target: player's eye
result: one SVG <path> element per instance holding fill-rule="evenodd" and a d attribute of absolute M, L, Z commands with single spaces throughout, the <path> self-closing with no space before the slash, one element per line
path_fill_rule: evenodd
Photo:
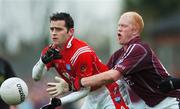
<path fill-rule="evenodd" d="M 54 29 L 54 27 L 50 27 L 50 31 L 53 31 Z"/>

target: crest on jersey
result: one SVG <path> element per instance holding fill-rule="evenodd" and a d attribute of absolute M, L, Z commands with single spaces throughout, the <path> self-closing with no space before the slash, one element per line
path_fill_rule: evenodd
<path fill-rule="evenodd" d="M 86 64 L 82 64 L 80 67 L 81 72 L 85 72 L 87 69 L 87 65 Z"/>
<path fill-rule="evenodd" d="M 121 97 L 119 96 L 113 99 L 115 100 L 115 101 L 119 103 L 120 103 L 121 99 Z"/>
<path fill-rule="evenodd" d="M 66 64 L 66 70 L 69 71 L 71 70 L 71 65 L 70 64 Z"/>

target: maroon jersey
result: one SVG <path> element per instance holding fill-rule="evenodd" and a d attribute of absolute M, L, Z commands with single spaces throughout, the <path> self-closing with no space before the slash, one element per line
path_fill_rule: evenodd
<path fill-rule="evenodd" d="M 126 51 L 123 47 L 114 53 L 111 57 L 108 63 L 109 68 L 111 68 L 117 70 L 122 73 L 124 78 L 123 78 L 135 93 L 145 101 L 145 103 L 151 107 L 156 105 L 164 99 L 169 96 L 170 97 L 176 97 L 180 96 L 180 92 L 176 91 L 173 91 L 166 94 L 161 92 L 158 88 L 159 83 L 165 78 L 168 76 L 168 73 L 157 57 L 148 45 L 142 42 L 139 37 L 137 37 L 132 40 L 128 43 Z"/>

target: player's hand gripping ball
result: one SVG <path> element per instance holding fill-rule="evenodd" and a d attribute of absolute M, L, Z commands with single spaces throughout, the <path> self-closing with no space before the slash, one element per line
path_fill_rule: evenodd
<path fill-rule="evenodd" d="M 17 105 L 23 102 L 26 98 L 28 94 L 28 88 L 25 82 L 21 79 L 17 77 L 13 77 L 11 78 L 10 78 L 4 81 L 1 85 L 0 89 L 0 93 L 2 100 L 6 103 L 10 105 Z"/>

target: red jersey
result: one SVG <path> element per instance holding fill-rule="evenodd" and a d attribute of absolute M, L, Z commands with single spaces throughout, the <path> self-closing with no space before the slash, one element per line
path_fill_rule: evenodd
<path fill-rule="evenodd" d="M 77 90 L 80 88 L 79 81 L 75 81 L 78 80 L 82 79 L 81 78 L 93 75 L 104 71 L 108 70 L 107 66 L 101 63 L 100 59 L 97 56 L 92 48 L 88 46 L 86 42 L 77 39 L 77 38 L 72 37 L 70 38 L 69 38 L 66 44 L 62 50 L 60 50 L 60 55 L 62 55 L 62 58 L 60 59 L 54 60 L 46 65 L 47 68 L 55 67 L 55 68 L 60 76 L 61 75 L 63 79 L 64 79 L 72 86 L 74 85 L 75 90 Z M 42 52 L 42 54 L 45 54 L 48 48 L 47 46 Z M 74 82 L 79 82 L 76 84 L 72 84 L 72 80 Z"/>
<path fill-rule="evenodd" d="M 72 36 L 72 37 L 69 38 L 66 44 L 62 50 L 60 50 L 60 55 L 62 55 L 62 58 L 60 59 L 54 60 L 47 64 L 46 66 L 49 70 L 50 67 L 55 67 L 58 73 L 65 81 L 69 83 L 69 84 L 73 90 L 79 90 L 81 86 L 80 87 L 80 82 L 81 78 L 90 76 L 104 71 L 108 70 L 108 67 L 102 63 L 100 59 L 98 58 L 93 49 L 89 46 L 85 42 L 78 39 Z M 121 105 L 125 105 L 125 104 L 123 100 L 121 98 L 120 100 L 121 102 L 118 101 L 119 99 L 116 98 L 118 97 L 116 96 L 121 97 L 120 93 L 115 94 L 111 93 L 114 102 L 116 102 L 115 100 L 117 100 L 117 106 L 120 104 Z M 113 85 L 108 86 L 109 92 L 115 92 L 114 91 L 114 89 L 118 89 L 118 85 L 115 83 L 111 84 Z M 42 54 L 43 55 L 45 54 L 48 49 L 48 47 L 47 47 L 43 49 Z M 123 106 L 125 107 L 127 106 Z"/>

